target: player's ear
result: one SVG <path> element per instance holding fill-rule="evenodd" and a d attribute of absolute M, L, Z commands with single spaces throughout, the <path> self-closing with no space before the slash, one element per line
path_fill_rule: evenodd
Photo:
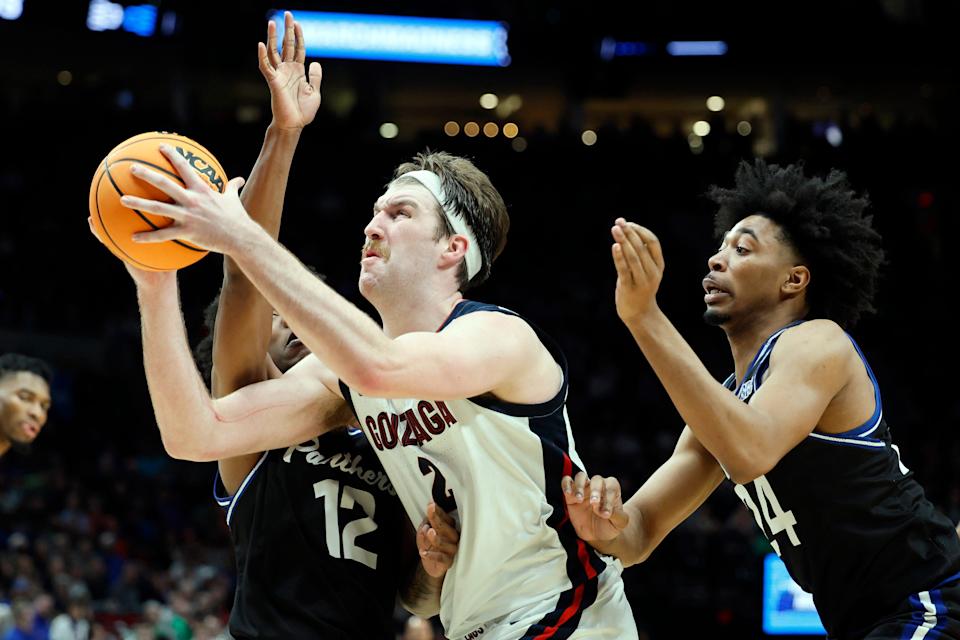
<path fill-rule="evenodd" d="M 809 268 L 804 265 L 795 265 L 788 271 L 787 276 L 781 287 L 782 292 L 786 295 L 791 297 L 800 294 L 809 286 L 811 275 Z"/>
<path fill-rule="evenodd" d="M 468 247 L 468 241 L 464 236 L 455 234 L 446 239 L 447 245 L 440 258 L 440 268 L 446 268 L 451 267 L 460 263 L 465 257 Z"/>

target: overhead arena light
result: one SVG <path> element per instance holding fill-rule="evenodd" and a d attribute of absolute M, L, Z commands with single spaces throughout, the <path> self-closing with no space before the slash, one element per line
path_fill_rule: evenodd
<path fill-rule="evenodd" d="M 88 9 L 86 25 L 91 31 L 107 31 L 120 29 L 146 37 L 153 35 L 156 27 L 157 13 L 157 6 L 149 4 L 126 6 L 106 0 L 91 0 Z"/>
<path fill-rule="evenodd" d="M 0 18 L 7 20 L 15 20 L 21 17 L 23 10 L 23 0 L 0 0 Z"/>
<path fill-rule="evenodd" d="M 670 55 L 675 56 L 721 56 L 726 54 L 727 50 L 727 44 L 723 41 L 672 41 L 667 44 L 667 50 Z"/>
<path fill-rule="evenodd" d="M 647 55 L 652 52 L 652 48 L 648 43 L 632 41 L 618 41 L 611 37 L 606 37 L 601 41 L 600 48 L 600 57 L 605 60 L 611 60 L 616 57 L 635 57 Z"/>
<path fill-rule="evenodd" d="M 398 16 L 302 11 L 294 11 L 294 15 L 303 30 L 307 54 L 313 57 L 400 61 L 445 64 L 492 66 L 509 66 L 510 60 L 507 43 L 508 27 L 503 22 Z M 283 31 L 283 11 L 277 11 L 270 16 L 277 24 L 279 42 Z"/>

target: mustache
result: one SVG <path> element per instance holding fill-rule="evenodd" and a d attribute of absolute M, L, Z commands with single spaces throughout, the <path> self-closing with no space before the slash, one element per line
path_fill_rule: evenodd
<path fill-rule="evenodd" d="M 361 260 L 365 257 L 368 252 L 374 252 L 380 256 L 381 258 L 385 260 L 389 258 L 390 252 L 389 248 L 380 241 L 376 240 L 367 240 L 362 247 L 361 252 Z"/>

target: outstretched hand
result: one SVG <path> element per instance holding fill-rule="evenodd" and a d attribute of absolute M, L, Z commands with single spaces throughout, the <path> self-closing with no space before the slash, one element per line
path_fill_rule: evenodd
<path fill-rule="evenodd" d="M 656 308 L 656 294 L 663 276 L 664 268 L 664 260 L 659 240 L 650 230 L 619 217 L 611 230 L 613 238 L 612 253 L 618 277 L 615 296 L 618 315 L 625 322 L 629 322 Z"/>
<path fill-rule="evenodd" d="M 573 478 L 564 475 L 561 483 L 570 520 L 578 536 L 585 541 L 592 544 L 612 541 L 617 538 L 628 525 L 630 518 L 623 508 L 620 484 L 616 478 L 596 475 L 590 480 L 582 470 Z"/>
<path fill-rule="evenodd" d="M 443 577 L 452 565 L 458 548 L 459 536 L 454 519 L 436 504 L 431 502 L 427 508 L 427 516 L 418 528 L 416 538 L 422 564 L 425 570 L 431 577 L 438 578 Z"/>
<path fill-rule="evenodd" d="M 308 75 L 305 66 L 305 43 L 301 25 L 295 21 L 290 11 L 284 13 L 284 34 L 281 52 L 277 51 L 277 25 L 272 19 L 268 24 L 267 44 L 258 42 L 259 68 L 269 87 L 271 94 L 271 104 L 274 125 L 282 129 L 299 130 L 313 121 L 321 102 L 320 86 L 322 77 L 322 66 L 316 62 L 310 63 Z"/>

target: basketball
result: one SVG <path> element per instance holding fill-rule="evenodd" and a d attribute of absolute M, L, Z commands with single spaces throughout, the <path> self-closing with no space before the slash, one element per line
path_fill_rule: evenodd
<path fill-rule="evenodd" d="M 142 244 L 133 242 L 132 234 L 163 228 L 173 223 L 169 218 L 129 208 L 121 204 L 120 197 L 127 195 L 167 202 L 172 201 L 164 193 L 132 175 L 129 169 L 136 163 L 162 173 L 180 184 L 184 184 L 174 167 L 160 151 L 160 145 L 165 143 L 174 147 L 212 188 L 222 193 L 226 187 L 227 178 L 220 164 L 208 150 L 191 139 L 174 133 L 160 132 L 149 132 L 132 137 L 118 145 L 108 153 L 95 172 L 91 185 L 89 199 L 89 210 L 95 230 L 105 245 L 115 256 L 140 269 L 152 271 L 165 271 L 181 269 L 200 260 L 208 252 L 185 241 L 173 240 L 160 243 Z"/>

